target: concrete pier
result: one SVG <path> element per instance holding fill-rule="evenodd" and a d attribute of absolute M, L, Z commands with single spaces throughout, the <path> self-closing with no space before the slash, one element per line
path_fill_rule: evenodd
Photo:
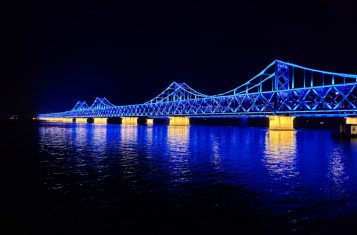
<path fill-rule="evenodd" d="M 88 123 L 88 118 L 76 118 L 75 121 L 77 123 Z"/>
<path fill-rule="evenodd" d="M 154 123 L 154 119 L 148 119 L 150 118 L 146 119 L 146 125 L 153 125 Z"/>
<path fill-rule="evenodd" d="M 345 119 L 345 123 L 342 123 L 340 126 L 340 135 L 344 136 L 345 137 L 357 137 L 357 117 L 346 117 Z"/>
<path fill-rule="evenodd" d="M 288 116 L 268 116 L 269 120 L 269 129 L 274 130 L 294 130 L 294 126 L 293 122 L 295 118 L 296 117 Z"/>
<path fill-rule="evenodd" d="M 67 122 L 71 123 L 74 122 L 73 118 L 62 118 L 62 122 Z"/>
<path fill-rule="evenodd" d="M 121 124 L 124 125 L 137 125 L 138 123 L 138 117 L 122 117 L 121 120 Z"/>
<path fill-rule="evenodd" d="M 93 118 L 93 124 L 107 124 L 108 122 L 108 118 Z"/>
<path fill-rule="evenodd" d="M 190 125 L 189 124 L 189 118 L 184 116 L 173 116 L 169 117 L 169 125 L 184 126 Z"/>
<path fill-rule="evenodd" d="M 354 125 L 353 124 L 357 125 L 357 117 L 346 117 L 345 119 L 345 123 L 348 124 Z"/>

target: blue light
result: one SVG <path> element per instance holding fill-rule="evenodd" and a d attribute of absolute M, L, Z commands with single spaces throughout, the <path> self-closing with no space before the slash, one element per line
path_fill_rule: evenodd
<path fill-rule="evenodd" d="M 217 95 L 205 95 L 193 89 L 186 84 L 173 82 L 162 92 L 152 99 L 142 104 L 115 106 L 106 99 L 97 97 L 90 107 L 85 101 L 78 101 L 72 110 L 63 112 L 44 114 L 39 114 L 38 118 L 85 117 L 127 117 L 134 116 L 157 117 L 178 116 L 201 117 L 214 117 L 251 116 L 283 115 L 306 116 L 357 116 L 357 75 L 338 73 L 312 69 L 286 62 L 275 60 L 250 80 L 234 89 Z"/>

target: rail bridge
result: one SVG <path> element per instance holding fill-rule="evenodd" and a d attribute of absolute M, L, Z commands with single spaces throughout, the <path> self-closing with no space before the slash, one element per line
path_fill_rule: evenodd
<path fill-rule="evenodd" d="M 302 116 L 344 117 L 348 125 L 357 124 L 357 75 L 324 71 L 305 67 L 291 63 L 275 60 L 255 76 L 243 84 L 229 91 L 214 95 L 206 95 L 195 90 L 185 83 L 172 83 L 160 94 L 145 103 L 119 106 L 114 105 L 105 98 L 96 98 L 91 107 L 84 101 L 78 101 L 71 110 L 62 112 L 42 114 L 38 114 L 38 119 L 49 121 L 87 122 L 88 118 L 92 118 L 95 123 L 106 123 L 108 118 L 118 117 L 122 119 L 122 124 L 136 124 L 139 117 L 145 118 L 149 124 L 156 118 L 169 118 L 171 124 L 177 124 L 188 125 L 190 119 L 200 117 L 268 117 L 270 129 L 293 129 L 293 121 L 295 117 Z"/>

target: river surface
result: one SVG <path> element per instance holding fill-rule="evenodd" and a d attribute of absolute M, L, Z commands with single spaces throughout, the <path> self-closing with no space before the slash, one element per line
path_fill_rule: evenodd
<path fill-rule="evenodd" d="M 332 138 L 331 131 L 320 130 L 270 131 L 266 128 L 222 126 L 170 126 L 164 125 L 142 126 L 103 125 L 64 123 L 32 123 L 19 125 L 13 124 L 5 128 L 3 143 L 4 162 L 2 166 L 3 184 L 1 206 L 1 220 L 15 228 L 25 229 L 32 234 L 66 234 L 90 232 L 99 230 L 101 234 L 142 232 L 160 234 L 211 231 L 235 234 L 244 231 L 263 233 L 320 234 L 355 233 L 357 224 L 357 141 L 352 140 L 344 141 Z"/>

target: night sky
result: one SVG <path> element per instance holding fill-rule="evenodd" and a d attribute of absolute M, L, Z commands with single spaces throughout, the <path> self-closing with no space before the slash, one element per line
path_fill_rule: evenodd
<path fill-rule="evenodd" d="M 1 73 L 1 114 L 30 114 L 70 110 L 78 100 L 86 100 L 89 105 L 93 102 L 96 96 L 105 97 L 115 105 L 142 103 L 157 95 L 173 81 L 185 82 L 198 91 L 208 94 L 216 94 L 232 89 L 253 76 L 275 59 L 283 60 L 318 69 L 357 74 L 357 4 L 352 1 L 334 1 L 328 0 L 312 1 L 256 1 L 248 0 L 229 3 L 222 1 L 191 1 L 187 3 L 180 1 L 151 2 L 147 1 L 115 1 L 111 3 L 100 1 L 67 2 L 61 1 L 38 1 L 14 2 L 2 7 L 2 53 L 5 63 Z"/>

